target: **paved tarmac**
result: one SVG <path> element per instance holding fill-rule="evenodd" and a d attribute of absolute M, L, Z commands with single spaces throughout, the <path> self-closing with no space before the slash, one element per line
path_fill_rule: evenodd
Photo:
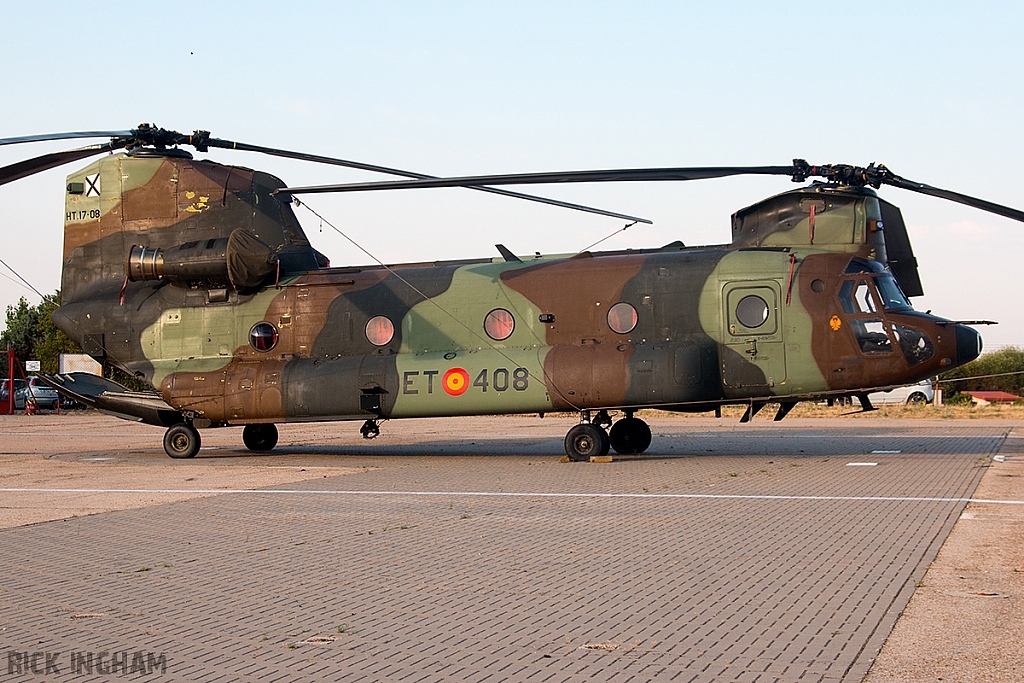
<path fill-rule="evenodd" d="M 159 429 L 88 415 L 0 418 L 0 508 L 8 511 L 8 528 L 0 530 L 0 646 L 8 656 L 1 680 L 108 680 L 117 676 L 158 680 L 545 681 L 861 681 L 1014 425 L 971 421 L 807 420 L 741 425 L 719 420 L 680 418 L 651 420 L 655 435 L 650 453 L 605 464 L 560 463 L 561 440 L 572 420 L 512 417 L 391 422 L 375 442 L 362 442 L 354 424 L 285 425 L 275 454 L 255 457 L 240 448 L 240 429 L 207 431 L 199 458 L 183 462 L 165 458 Z M 94 655 L 92 677 L 85 672 L 85 653 Z M 77 504 L 85 516 L 67 518 Z"/>

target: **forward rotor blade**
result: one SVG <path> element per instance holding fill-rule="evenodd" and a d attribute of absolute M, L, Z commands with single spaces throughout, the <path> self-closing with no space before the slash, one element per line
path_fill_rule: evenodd
<path fill-rule="evenodd" d="M 124 147 L 128 142 L 118 140 L 103 144 L 48 154 L 19 162 L 0 168 L 0 186 L 59 166 L 92 156 Z"/>
<path fill-rule="evenodd" d="M 70 139 L 91 138 L 113 138 L 131 136 L 135 132 L 131 130 L 123 130 L 121 131 L 91 131 L 75 132 L 55 133 L 6 138 L 0 139 L 0 146 L 14 144 L 42 141 Z"/>
<path fill-rule="evenodd" d="M 891 173 L 882 181 L 886 184 L 927 195 L 945 199 L 1018 221 L 1024 222 L 1024 211 L 1022 211 L 970 196 L 920 183 L 914 182 Z"/>
<path fill-rule="evenodd" d="M 420 180 L 442 180 L 437 177 L 398 169 L 342 159 L 259 146 L 246 143 L 211 138 L 205 143 L 211 147 L 256 152 L 280 157 L 339 166 L 394 175 Z M 474 185 L 472 189 L 525 200 L 648 224 L 653 223 L 648 219 L 558 200 L 489 187 Z M 288 188 L 277 191 L 281 194 L 289 194 Z"/>
<path fill-rule="evenodd" d="M 344 192 L 401 189 L 459 187 L 477 187 L 487 185 L 505 185 L 605 182 L 656 181 L 681 181 L 707 179 L 748 174 L 793 176 L 794 166 L 760 166 L 756 167 L 710 167 L 676 168 L 624 169 L 553 172 L 455 177 L 451 178 L 427 178 L 419 180 L 361 183 L 285 188 L 278 192 L 290 194 Z"/>

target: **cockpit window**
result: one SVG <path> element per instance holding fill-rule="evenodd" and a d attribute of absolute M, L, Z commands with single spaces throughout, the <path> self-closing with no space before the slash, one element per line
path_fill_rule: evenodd
<path fill-rule="evenodd" d="M 876 282 L 882 302 L 884 308 L 888 309 L 909 308 L 912 306 L 899 287 L 893 276 L 889 271 L 879 274 L 876 278 Z"/>
<path fill-rule="evenodd" d="M 855 282 L 851 280 L 846 280 L 842 285 L 839 296 L 845 313 L 852 315 L 858 313 L 857 307 L 853 297 Z"/>
<path fill-rule="evenodd" d="M 893 327 L 896 338 L 909 366 L 913 367 L 931 358 L 934 352 L 933 346 L 929 338 L 922 332 L 916 329 L 900 325 L 894 325 Z"/>
<path fill-rule="evenodd" d="M 839 294 L 841 303 L 845 312 L 851 315 L 861 313 L 876 313 L 878 309 L 877 301 L 872 293 L 871 280 L 848 280 L 843 283 Z M 885 310 L 911 308 L 911 304 L 902 292 L 891 273 L 884 272 L 874 278 L 878 294 L 881 298 L 882 306 Z"/>
<path fill-rule="evenodd" d="M 876 312 L 876 306 L 869 287 L 865 280 L 860 280 L 857 286 L 855 294 L 855 301 L 862 313 L 872 313 Z"/>
<path fill-rule="evenodd" d="M 865 354 L 884 354 L 891 353 L 893 349 L 884 323 L 880 320 L 872 320 L 856 319 L 850 321 L 850 326 L 856 338 L 861 351 Z"/>

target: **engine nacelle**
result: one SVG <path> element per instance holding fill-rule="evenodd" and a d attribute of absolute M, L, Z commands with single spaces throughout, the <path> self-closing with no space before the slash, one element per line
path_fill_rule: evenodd
<path fill-rule="evenodd" d="M 130 281 L 166 280 L 180 286 L 224 287 L 230 284 L 237 291 L 250 290 L 259 286 L 275 273 L 280 274 L 278 257 L 274 250 L 248 231 L 237 229 L 227 238 L 216 238 L 198 241 L 192 241 L 165 249 L 133 246 L 128 256 L 127 276 Z"/>
<path fill-rule="evenodd" d="M 202 282 L 223 285 L 228 283 L 227 247 L 229 238 L 221 238 L 201 241 L 193 241 L 165 249 L 133 246 L 129 255 L 127 269 L 128 279 L 132 281 L 147 281 L 165 279 L 177 284 Z"/>

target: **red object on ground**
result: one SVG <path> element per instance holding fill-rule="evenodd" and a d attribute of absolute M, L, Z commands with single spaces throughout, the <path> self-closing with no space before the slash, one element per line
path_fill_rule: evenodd
<path fill-rule="evenodd" d="M 14 414 L 14 374 L 15 358 L 13 349 L 9 349 L 7 353 L 8 355 L 8 398 L 5 404 L 2 405 L 2 411 L 0 414 Z"/>
<path fill-rule="evenodd" d="M 967 394 L 975 398 L 991 403 L 1013 403 L 1022 400 L 1022 397 L 1002 391 L 968 391 Z"/>

